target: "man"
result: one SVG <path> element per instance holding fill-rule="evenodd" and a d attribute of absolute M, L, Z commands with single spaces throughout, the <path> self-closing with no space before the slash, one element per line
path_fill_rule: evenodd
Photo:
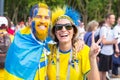
<path fill-rule="evenodd" d="M 105 23 L 101 28 L 100 33 L 100 37 L 102 37 L 102 47 L 99 58 L 100 58 L 99 61 L 99 66 L 100 76 L 101 80 L 106 80 L 106 72 L 107 72 L 111 69 L 112 61 L 113 48 L 113 44 L 116 44 L 117 42 L 116 38 L 115 40 L 113 34 L 113 33 L 111 29 L 111 28 L 115 21 L 115 15 L 111 13 L 109 15 L 108 13 L 105 17 Z"/>
<path fill-rule="evenodd" d="M 46 56 L 48 52 L 49 54 L 49 50 L 47 46 L 48 46 L 48 42 L 51 40 L 48 36 L 48 32 L 50 21 L 50 12 L 49 8 L 46 4 L 42 3 L 40 3 L 36 5 L 31 9 L 30 15 L 32 19 L 30 27 L 26 27 L 17 32 L 15 35 L 13 42 L 10 47 L 7 54 L 5 66 L 5 76 L 6 80 L 45 80 L 46 74 L 47 57 Z"/>
<path fill-rule="evenodd" d="M 118 40 L 117 44 L 115 46 L 114 55 L 112 56 L 113 62 L 112 73 L 112 77 L 116 78 L 120 78 L 120 75 L 118 73 L 118 68 L 120 65 L 120 17 L 118 17 L 117 24 L 113 29 L 114 33 L 114 37 Z"/>
<path fill-rule="evenodd" d="M 79 24 L 78 28 L 79 32 L 79 37 L 82 41 L 84 38 L 84 36 L 86 32 L 85 29 L 84 22 L 82 22 L 79 20 L 78 19 Z"/>
<path fill-rule="evenodd" d="M 8 18 L 3 16 L 0 16 L 0 80 L 3 80 L 4 76 L 4 66 L 6 54 L 9 47 L 11 43 L 10 35 L 8 34 L 7 30 L 10 25 L 9 22 L 10 22 Z"/>

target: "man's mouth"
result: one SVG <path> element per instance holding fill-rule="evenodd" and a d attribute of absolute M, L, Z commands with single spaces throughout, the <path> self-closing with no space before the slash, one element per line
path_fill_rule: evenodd
<path fill-rule="evenodd" d="M 41 25 L 40 24 L 39 29 L 43 30 L 46 29 L 46 26 Z"/>

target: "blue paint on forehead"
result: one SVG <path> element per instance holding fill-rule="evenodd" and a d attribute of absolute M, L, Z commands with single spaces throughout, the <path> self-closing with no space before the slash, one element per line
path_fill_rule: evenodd
<path fill-rule="evenodd" d="M 37 14 L 39 9 L 37 8 L 36 7 L 33 11 L 33 16 L 34 18 Z"/>
<path fill-rule="evenodd" d="M 39 8 L 38 5 L 36 5 L 32 7 L 30 11 L 30 16 L 31 18 L 36 16 L 38 12 Z M 51 12 L 49 8 L 49 13 L 48 11 L 49 16 L 51 16 Z"/>
<path fill-rule="evenodd" d="M 30 11 L 30 16 L 31 18 L 35 16 L 37 14 L 38 10 L 38 5 L 36 5 L 32 7 Z"/>

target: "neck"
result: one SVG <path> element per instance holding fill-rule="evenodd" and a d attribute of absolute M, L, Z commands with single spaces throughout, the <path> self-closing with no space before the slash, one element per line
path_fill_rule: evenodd
<path fill-rule="evenodd" d="M 72 47 L 72 43 L 71 42 L 69 43 L 59 43 L 59 49 L 63 51 L 67 51 L 71 49 Z"/>
<path fill-rule="evenodd" d="M 113 26 L 108 22 L 107 21 L 105 25 L 109 27 Z"/>
<path fill-rule="evenodd" d="M 41 35 L 37 34 L 36 33 L 36 38 L 40 41 L 45 41 L 46 37 L 46 36 Z"/>

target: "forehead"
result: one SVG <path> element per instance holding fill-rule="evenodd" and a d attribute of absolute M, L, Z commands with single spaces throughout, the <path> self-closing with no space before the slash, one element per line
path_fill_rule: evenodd
<path fill-rule="evenodd" d="M 115 15 L 110 15 L 110 18 L 115 18 Z"/>
<path fill-rule="evenodd" d="M 44 16 L 50 16 L 50 10 L 46 8 L 42 7 L 40 8 L 35 8 L 33 12 L 34 12 L 34 16 L 39 15 L 44 15 L 42 16 L 46 15 Z"/>
<path fill-rule="evenodd" d="M 67 19 L 60 19 L 55 23 L 57 24 L 61 24 L 72 23 Z"/>

